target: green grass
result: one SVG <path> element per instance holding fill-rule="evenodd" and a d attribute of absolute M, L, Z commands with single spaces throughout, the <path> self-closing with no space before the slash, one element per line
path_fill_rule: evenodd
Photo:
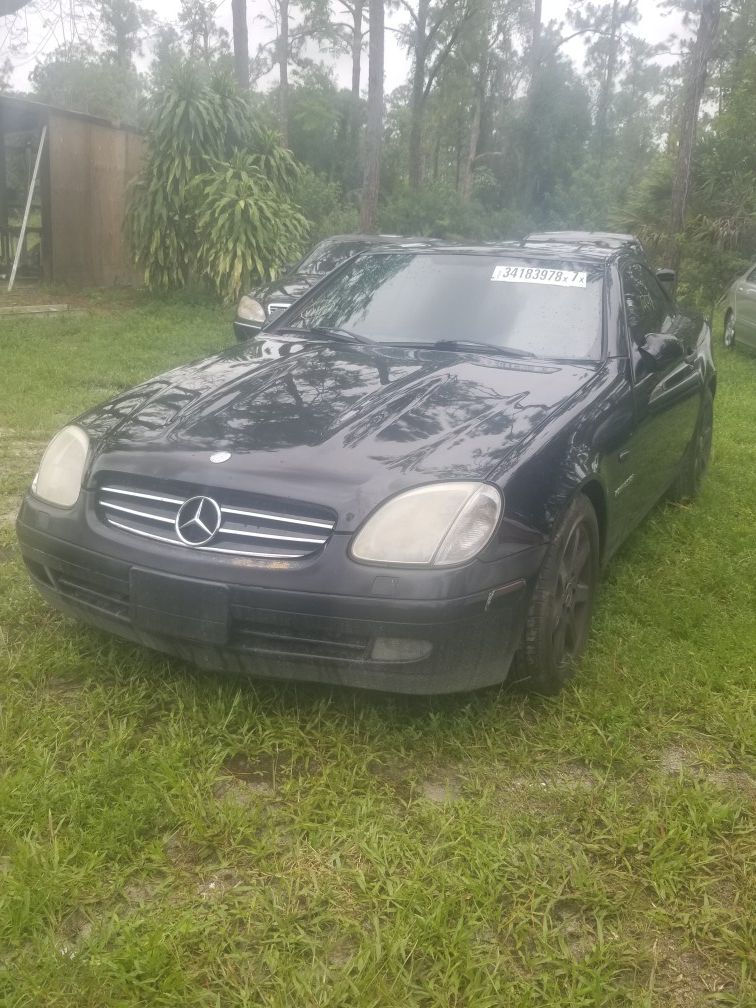
<path fill-rule="evenodd" d="M 111 310 L 101 296 L 83 315 L 2 324 L 0 667 L 0 1004 L 11 1006 L 257 1006 L 542 1008 L 750 1006 L 756 1005 L 754 871 L 756 591 L 756 358 L 721 355 L 713 465 L 700 500 L 684 509 L 661 505 L 616 558 L 605 581 L 588 654 L 575 685 L 555 700 L 531 699 L 500 690 L 423 702 L 342 690 L 222 679 L 95 632 L 50 610 L 30 587 L 19 559 L 10 518 L 47 437 L 71 415 L 151 373 L 230 342 L 229 320 L 211 306 L 135 296 Z"/>

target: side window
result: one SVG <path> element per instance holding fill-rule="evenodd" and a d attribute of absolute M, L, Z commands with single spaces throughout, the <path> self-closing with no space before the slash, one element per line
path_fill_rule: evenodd
<path fill-rule="evenodd" d="M 756 283 L 756 267 L 754 267 L 746 277 L 746 281 L 750 283 Z"/>
<path fill-rule="evenodd" d="M 630 335 L 637 345 L 650 333 L 661 332 L 670 327 L 670 303 L 652 273 L 639 263 L 632 263 L 624 267 L 622 274 L 623 297 Z"/>
<path fill-rule="evenodd" d="M 342 244 L 336 245 L 329 249 L 320 259 L 317 264 L 318 272 L 325 274 L 330 272 L 343 262 L 364 248 L 364 243 L 359 243 L 350 245 Z"/>

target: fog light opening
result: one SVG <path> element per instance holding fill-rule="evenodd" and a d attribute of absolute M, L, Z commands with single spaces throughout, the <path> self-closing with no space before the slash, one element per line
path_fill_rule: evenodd
<path fill-rule="evenodd" d="M 378 637 L 374 639 L 371 651 L 371 659 L 376 661 L 397 662 L 406 662 L 422 660 L 430 655 L 432 650 L 432 643 L 427 641 L 398 638 Z"/>

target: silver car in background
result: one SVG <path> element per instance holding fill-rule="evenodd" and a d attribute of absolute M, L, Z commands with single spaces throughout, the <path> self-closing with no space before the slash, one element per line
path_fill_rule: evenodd
<path fill-rule="evenodd" d="M 744 274 L 733 282 L 724 298 L 725 312 L 724 345 L 731 350 L 737 342 L 756 351 L 756 264 L 752 264 Z"/>

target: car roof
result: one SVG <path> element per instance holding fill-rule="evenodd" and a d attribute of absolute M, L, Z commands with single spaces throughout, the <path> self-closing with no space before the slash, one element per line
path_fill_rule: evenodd
<path fill-rule="evenodd" d="M 552 231 L 550 232 L 534 232 L 527 235 L 523 240 L 524 244 L 533 245 L 554 244 L 598 251 L 604 250 L 608 252 L 627 250 L 643 254 L 643 246 L 637 237 L 630 234 L 599 231 Z"/>
<path fill-rule="evenodd" d="M 429 243 L 433 243 L 438 240 L 421 236 L 407 236 L 396 234 L 343 234 L 324 238 L 320 244 L 333 243 L 363 243 L 367 246 L 377 244 Z"/>
<path fill-rule="evenodd" d="M 566 259 L 598 264 L 604 263 L 624 252 L 643 256 L 644 252 L 640 241 L 632 235 L 598 232 L 557 231 L 532 233 L 517 241 L 490 241 L 473 244 L 447 240 L 422 238 L 418 239 L 383 240 L 383 251 L 389 251 L 393 247 L 416 243 L 419 251 L 449 253 L 500 255 L 510 258 L 532 258 L 535 252 L 541 258 Z"/>

